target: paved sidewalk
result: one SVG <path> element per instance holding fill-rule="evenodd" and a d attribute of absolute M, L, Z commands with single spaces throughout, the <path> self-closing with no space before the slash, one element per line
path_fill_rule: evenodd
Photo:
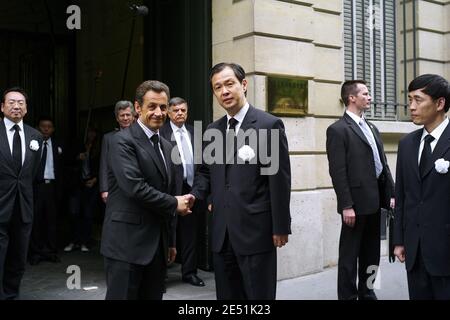
<path fill-rule="evenodd" d="M 331 267 L 322 272 L 293 279 L 279 281 L 277 288 L 277 300 L 337 300 L 337 267 Z M 389 263 L 387 257 L 382 257 L 378 274 L 379 278 L 379 286 L 375 282 L 375 289 L 378 299 L 383 300 L 406 300 L 409 298 L 408 294 L 406 272 L 404 264 L 397 262 L 393 263 Z"/>
<path fill-rule="evenodd" d="M 103 300 L 106 290 L 103 267 L 103 259 L 97 252 L 93 251 L 86 253 L 77 251 L 70 253 L 63 253 L 62 262 L 57 264 L 44 262 L 36 266 L 28 266 L 22 284 L 22 300 Z M 293 279 L 278 281 L 277 300 L 336 300 L 336 290 L 337 268 L 333 267 L 322 272 Z M 173 267 L 169 268 L 167 286 L 167 292 L 164 296 L 164 300 L 215 300 L 214 273 L 199 270 L 199 275 L 206 283 L 206 287 L 195 287 L 181 281 L 180 266 L 176 263 Z M 383 256 L 380 269 L 380 288 L 376 292 L 379 298 L 385 300 L 401 300 L 408 299 L 405 266 L 397 262 L 393 264 L 388 263 L 387 259 Z M 81 271 L 81 289 L 68 290 L 66 283 L 72 273 L 67 273 L 68 266 L 79 266 Z"/>

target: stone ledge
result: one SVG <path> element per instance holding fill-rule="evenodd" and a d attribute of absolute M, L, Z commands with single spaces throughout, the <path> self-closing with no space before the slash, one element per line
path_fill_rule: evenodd
<path fill-rule="evenodd" d="M 382 134 L 407 134 L 411 132 L 420 128 L 421 126 L 416 125 L 411 122 L 392 121 L 388 121 L 370 120 L 378 129 Z"/>

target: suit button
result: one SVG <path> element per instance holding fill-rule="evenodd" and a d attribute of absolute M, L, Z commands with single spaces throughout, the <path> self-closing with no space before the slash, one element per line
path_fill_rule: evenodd
<path fill-rule="evenodd" d="M 231 187 L 232 186 L 228 184 L 224 187 L 226 187 L 226 189 L 230 189 Z"/>

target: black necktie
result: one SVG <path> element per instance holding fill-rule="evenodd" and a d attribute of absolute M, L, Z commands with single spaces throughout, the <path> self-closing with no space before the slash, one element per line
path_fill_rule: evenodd
<path fill-rule="evenodd" d="M 234 118 L 230 118 L 228 122 L 229 126 L 229 130 L 235 130 L 236 126 L 237 125 L 239 121 Z"/>
<path fill-rule="evenodd" d="M 46 164 L 47 154 L 47 141 L 45 141 L 44 144 L 39 168 L 38 179 L 39 181 L 43 181 L 44 180 L 44 176 Z"/>
<path fill-rule="evenodd" d="M 20 172 L 22 165 L 22 144 L 19 132 L 20 131 L 20 127 L 16 124 L 12 127 L 15 131 L 13 138 L 13 148 L 12 153 L 14 164 L 16 168 L 17 173 Z"/>
<path fill-rule="evenodd" d="M 427 135 L 424 140 L 424 146 L 421 155 L 419 166 L 420 176 L 422 177 L 424 176 L 426 172 L 425 171 L 430 161 L 432 153 L 430 143 L 435 139 L 432 135 Z"/>
<path fill-rule="evenodd" d="M 158 134 L 154 134 L 151 138 L 152 143 L 161 166 L 163 169 L 164 178 L 168 177 L 167 176 L 166 169 L 164 162 L 159 146 L 159 136 Z"/>
<path fill-rule="evenodd" d="M 230 118 L 228 122 L 229 126 L 228 131 L 226 137 L 226 164 L 230 164 L 233 162 L 237 140 L 236 134 L 235 129 L 236 131 L 236 125 L 237 125 L 239 121 L 234 118 Z"/>

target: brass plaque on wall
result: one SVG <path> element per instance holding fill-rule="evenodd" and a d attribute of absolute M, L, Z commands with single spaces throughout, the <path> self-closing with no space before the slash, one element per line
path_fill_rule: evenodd
<path fill-rule="evenodd" d="M 287 116 L 305 116 L 308 112 L 308 80 L 304 79 L 279 77 L 267 76 L 267 87 L 268 111 L 274 115 Z"/>

